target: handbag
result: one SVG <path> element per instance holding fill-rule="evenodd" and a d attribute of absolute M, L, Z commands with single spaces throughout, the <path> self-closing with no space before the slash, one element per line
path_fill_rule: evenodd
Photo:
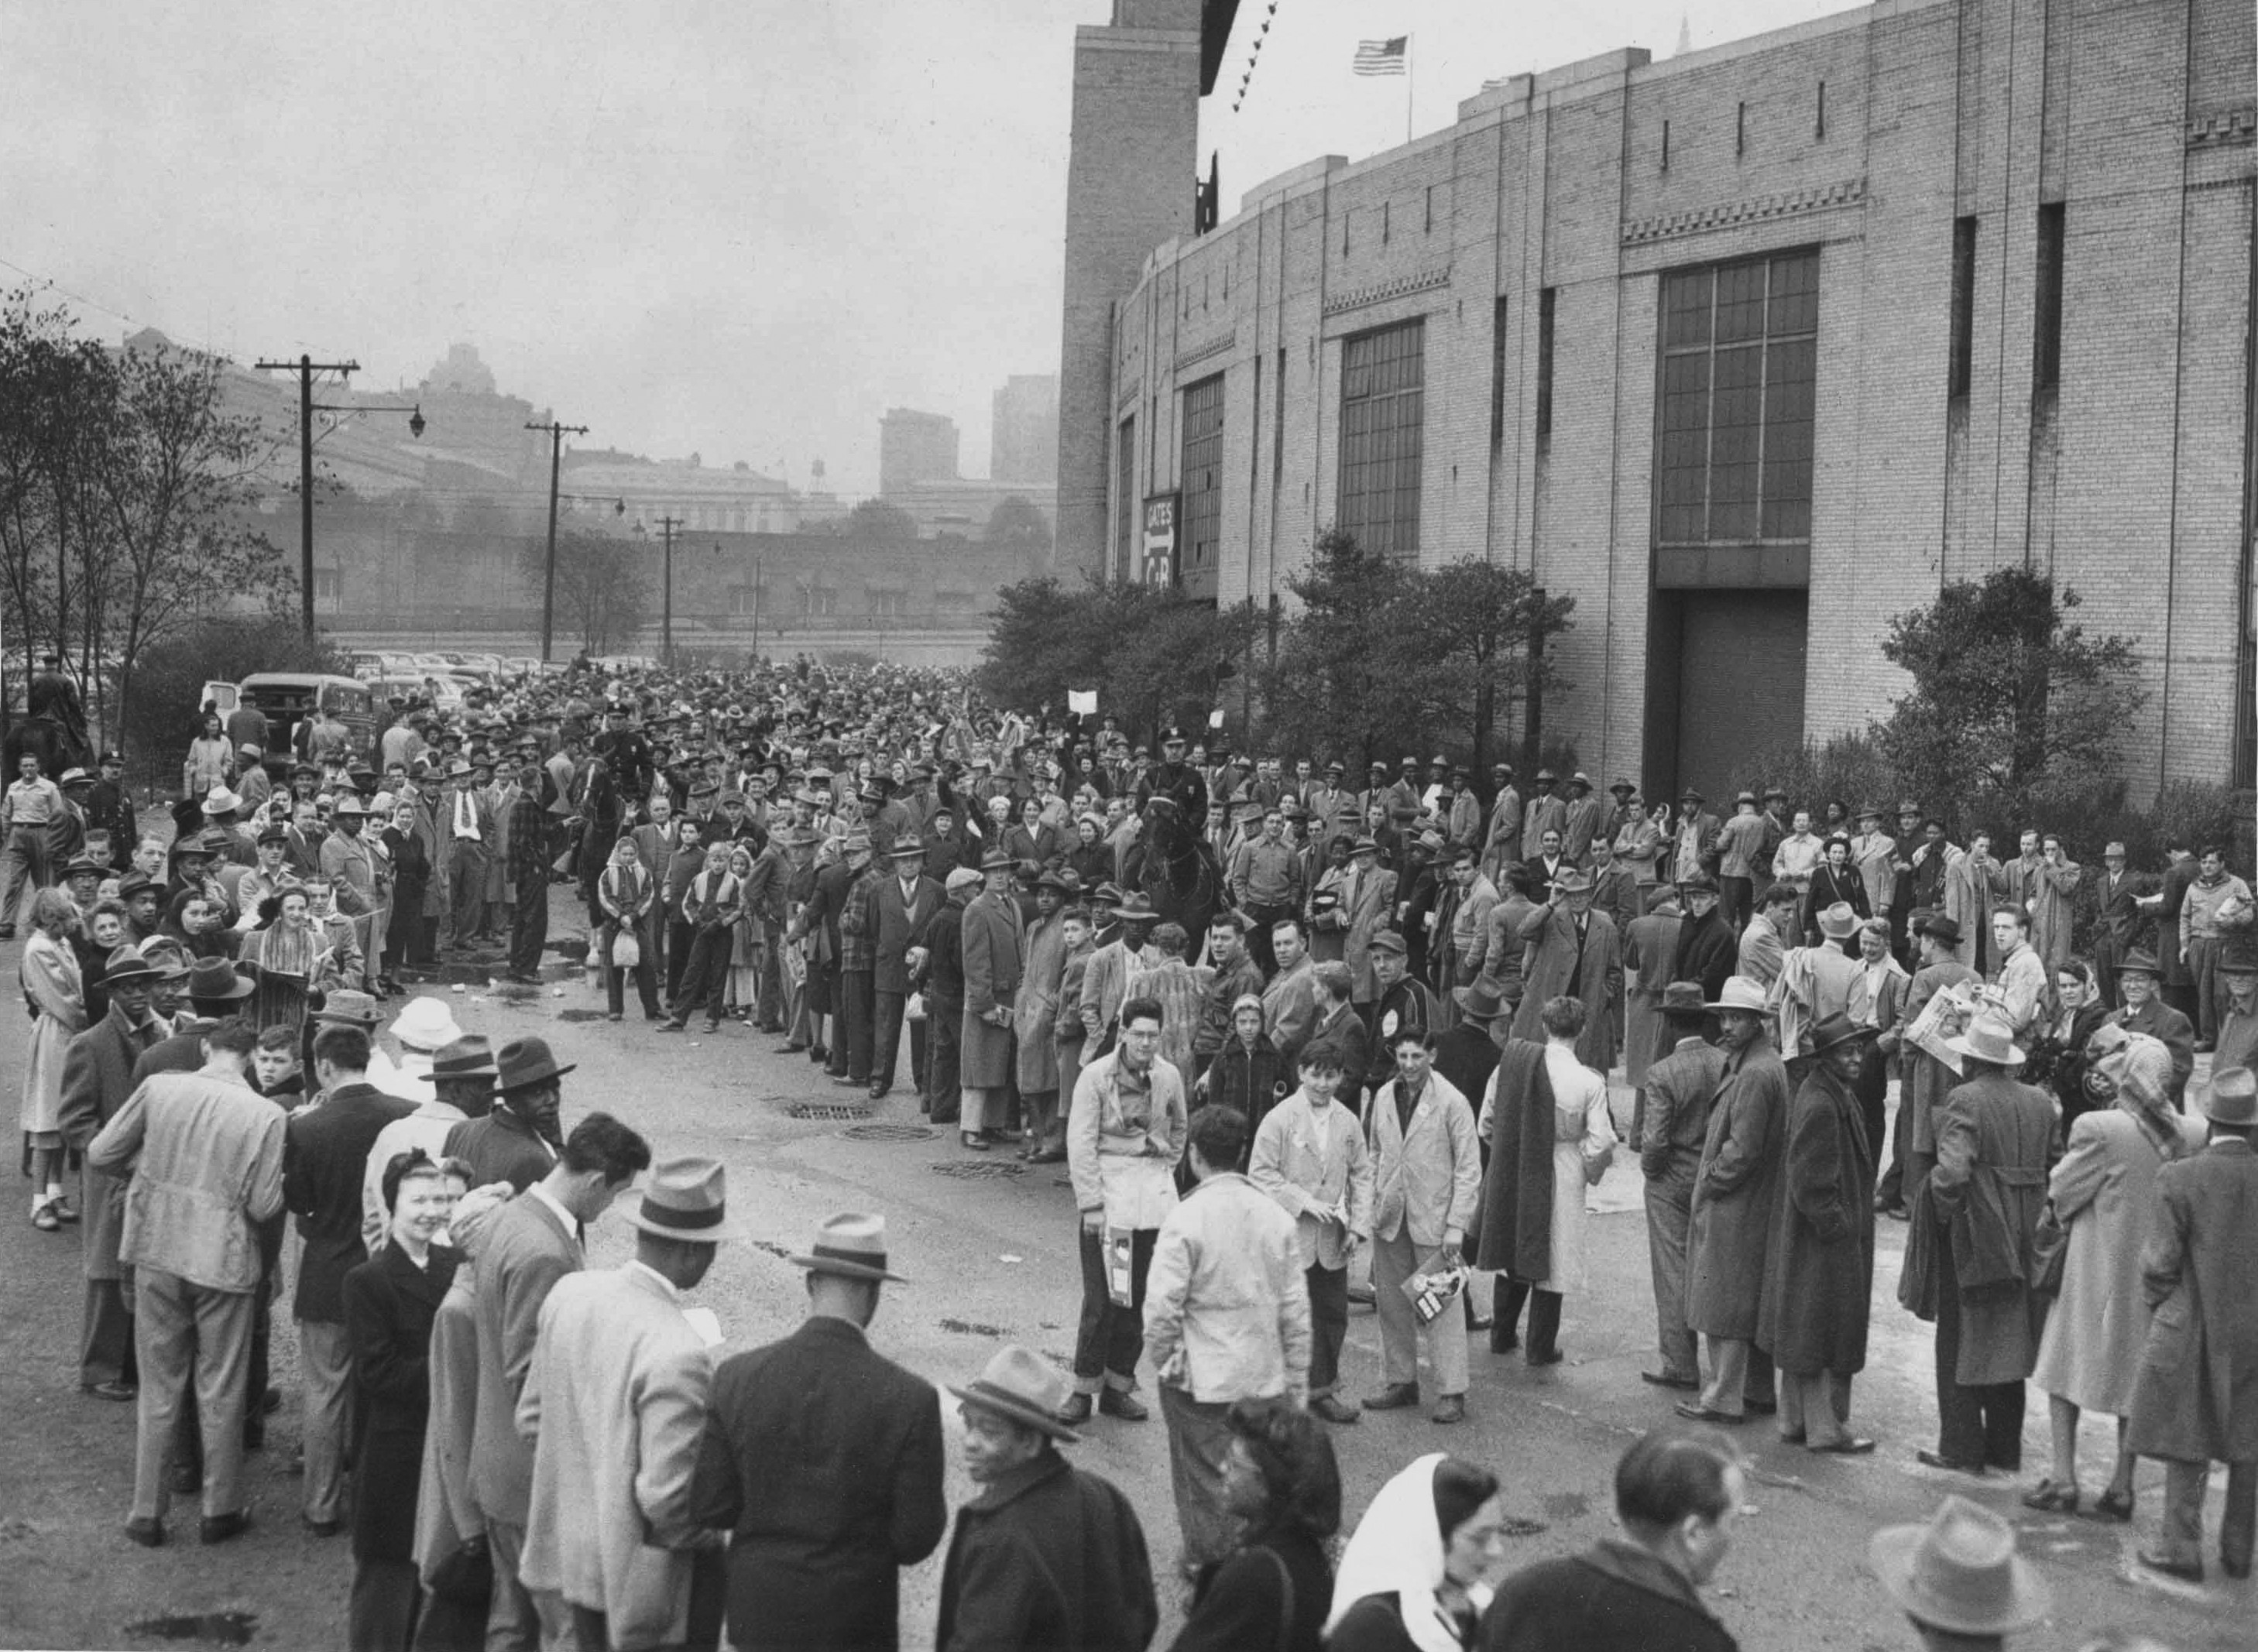
<path fill-rule="evenodd" d="M 643 961 L 639 940 L 633 929 L 622 928 L 615 933 L 611 950 L 612 961 L 614 968 L 630 969 L 638 966 Z"/>
<path fill-rule="evenodd" d="M 2069 1231 L 2057 1216 L 2051 1201 L 2048 1202 L 2034 1225 L 2029 1247 L 2028 1288 L 2033 1294 L 2051 1298 L 2060 1294 Z"/>

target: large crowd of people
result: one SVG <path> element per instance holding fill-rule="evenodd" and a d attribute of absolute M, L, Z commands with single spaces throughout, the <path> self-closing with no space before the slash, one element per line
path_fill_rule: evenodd
<path fill-rule="evenodd" d="M 2132 1521 L 2138 1457 L 2166 1465 L 2162 1526 L 2142 1564 L 2199 1581 L 2209 1465 L 2230 1465 L 2219 1563 L 2247 1576 L 2258 1481 L 2258 1315 L 2231 1274 L 2258 1252 L 2258 912 L 2222 847 L 2184 845 L 2151 877 L 2108 844 L 2096 875 L 2039 830 L 2007 861 L 1935 812 L 1740 793 L 1728 814 L 1551 773 L 1374 762 L 1356 791 L 1341 760 L 1252 757 L 1165 727 L 1154 756 L 1108 717 L 995 712 L 948 673 L 794 666 L 737 672 L 540 674 L 359 733 L 323 715 L 278 731 L 253 709 L 202 720 L 168 833 L 140 833 L 116 760 L 51 776 L 30 756 L 0 805 L 7 918 L 32 1017 L 21 1111 L 34 1226 L 82 1235 L 84 1391 L 137 1406 L 133 1541 L 164 1543 L 169 1497 L 197 1496 L 206 1543 L 248 1526 L 240 1465 L 282 1400 L 267 1372 L 272 1304 L 294 1277 L 307 1528 L 353 1536 L 355 1647 L 891 1646 L 898 1572 L 948 1542 L 939 1645 L 1144 1648 L 1157 1632 L 1155 1567 L 1128 1500 L 1061 1454 L 1093 1425 L 1161 1419 L 1192 1604 L 1179 1647 L 1729 1647 L 1701 1591 L 1726 1554 L 1745 1473 L 1731 1433 L 1760 1415 L 1810 1453 L 1865 1456 L 1852 1390 L 1866 1360 L 1878 1220 L 1907 1223 L 1899 1304 L 1935 1327 L 1937 1434 L 1919 1461 L 1969 1478 L 2021 1474 L 2027 1385 L 2049 1396 L 2052 1461 L 2020 1494 L 2031 1510 Z M 976 1497 L 948 1528 L 939 1396 L 866 1337 L 892 1266 L 881 1216 L 841 1215 L 806 1246 L 807 1322 L 784 1340 L 717 1360 L 713 1321 L 685 1302 L 737 1227 L 719 1162 L 665 1155 L 608 1112 L 564 1115 L 565 1063 L 538 1037 L 490 1048 L 418 987 L 451 963 L 535 982 L 552 951 L 576 961 L 616 1023 L 628 990 L 659 1032 L 739 1025 L 875 1102 L 903 1089 L 955 1147 L 1067 1166 L 1083 1300 L 1070 1372 L 1015 1347 L 954 1388 Z M 1343 1547 L 1335 1436 L 1372 1408 L 1467 1418 L 1475 1344 L 1546 1367 L 1589 1302 L 1585 1196 L 1624 1151 L 1643 1179 L 1656 1329 L 1656 1426 L 1616 1466 L 1616 1538 L 1504 1577 L 1496 1476 L 1438 1452 L 1391 1478 Z M 1870 1564 L 1929 1645 L 1993 1644 L 2041 1616 L 2044 1595 L 1996 1510 L 1949 1497 L 1928 1524 L 1878 1535 Z M 2119 1419 L 2119 1450 L 2096 1495 L 2078 1478 L 2077 1423 L 2088 1409 Z M 1340 1370 L 1351 1313 L 1376 1315 L 1381 1383 L 1354 1398 Z M 625 1194 L 636 1259 L 589 1272 L 584 1232 Z M 570 884 L 586 935 L 548 939 L 552 883 Z M 2081 883 L 2093 937 L 2074 951 Z"/>

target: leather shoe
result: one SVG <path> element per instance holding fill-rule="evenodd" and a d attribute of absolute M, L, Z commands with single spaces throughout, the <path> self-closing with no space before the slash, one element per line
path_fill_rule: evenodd
<path fill-rule="evenodd" d="M 1431 1422 L 1445 1425 L 1462 1422 L 1466 1416 L 1466 1407 L 1463 1395 L 1456 1394 L 1441 1395 L 1431 1414 Z"/>
<path fill-rule="evenodd" d="M 200 1527 L 200 1542 L 206 1546 L 226 1542 L 243 1534 L 250 1528 L 252 1522 L 252 1511 L 246 1507 L 229 1514 L 202 1518 Z"/>
<path fill-rule="evenodd" d="M 1851 1456 L 1870 1454 L 1875 1450 L 1878 1442 L 1872 1437 L 1847 1436 L 1833 1443 L 1809 1444 L 1807 1449 L 1815 1453 Z"/>
<path fill-rule="evenodd" d="M 160 1521 L 145 1517 L 132 1517 L 125 1525 L 125 1535 L 134 1542 L 146 1548 L 161 1547 L 166 1541 L 166 1528 Z"/>
<path fill-rule="evenodd" d="M 318 1521 L 302 1514 L 301 1522 L 307 1531 L 317 1538 L 330 1538 L 338 1535 L 344 1530 L 344 1523 L 342 1520 Z"/>
<path fill-rule="evenodd" d="M 2136 1552 L 2136 1560 L 2142 1565 L 2167 1576 L 2194 1583 L 2204 1582 L 2205 1570 L 2201 1561 L 2183 1561 L 2156 1551 L 2143 1548 Z"/>
<path fill-rule="evenodd" d="M 799 1053 L 806 1050 L 808 1046 L 802 1043 L 794 1043 L 789 1042 L 775 1048 L 771 1053 L 780 1054 Z"/>
<path fill-rule="evenodd" d="M 887 1087 L 875 1082 L 870 1086 L 868 1092 L 870 1099 L 876 1101 L 884 1099 L 890 1092 Z"/>
<path fill-rule="evenodd" d="M 1708 1407 L 1697 1402 L 1679 1402 L 1673 1407 L 1675 1414 L 1688 1420 L 1713 1425 L 1736 1426 L 1746 1422 L 1747 1417 L 1743 1414 L 1728 1414 Z"/>
<path fill-rule="evenodd" d="M 1390 1384 L 1367 1398 L 1363 1403 L 1365 1409 L 1378 1411 L 1413 1407 L 1419 1403 L 1418 1386 L 1415 1383 Z"/>
<path fill-rule="evenodd" d="M 2252 1563 L 2247 1559 L 2238 1562 L 2229 1560 L 2223 1554 L 2220 1558 L 2221 1569 L 2228 1578 L 2237 1580 L 2247 1579 L 2250 1575 Z"/>
<path fill-rule="evenodd" d="M 1057 1413 L 1057 1420 L 1065 1426 L 1076 1427 L 1089 1422 L 1092 1414 L 1093 1406 L 1092 1396 L 1085 1393 L 1076 1393 L 1070 1396 L 1065 1406 Z"/>
<path fill-rule="evenodd" d="M 1666 1372 L 1641 1372 L 1642 1382 L 1667 1389 L 1698 1392 L 1701 1386 L 1698 1379 L 1675 1376 Z"/>
<path fill-rule="evenodd" d="M 1149 1420 L 1149 1409 L 1125 1391 L 1108 1386 L 1100 1394 L 1097 1409 L 1104 1414 L 1128 1422 L 1140 1422 Z"/>
<path fill-rule="evenodd" d="M 1310 1410 L 1323 1421 L 1338 1425 L 1354 1425 L 1360 1421 L 1360 1409 L 1329 1393 L 1310 1401 Z"/>
<path fill-rule="evenodd" d="M 1062 1163 L 1066 1160 L 1067 1155 L 1063 1148 L 1041 1148 L 1031 1154 L 1028 1162 L 1033 1165 L 1044 1165 Z"/>
<path fill-rule="evenodd" d="M 82 1385 L 82 1393 L 90 1396 L 116 1402 L 132 1402 L 138 1399 L 138 1386 L 121 1380 L 111 1380 L 97 1384 Z"/>
<path fill-rule="evenodd" d="M 1981 1463 L 1966 1463 L 1947 1458 L 1940 1453 L 1928 1449 L 1918 1449 L 1915 1453 L 1916 1462 L 1924 1466 L 1961 1473 L 1982 1478 L 1986 1471 Z"/>

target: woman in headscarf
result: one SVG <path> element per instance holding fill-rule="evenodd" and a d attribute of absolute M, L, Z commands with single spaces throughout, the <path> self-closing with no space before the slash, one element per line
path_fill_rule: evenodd
<path fill-rule="evenodd" d="M 761 955 L 761 918 L 750 901 L 743 903 L 733 925 L 726 998 L 728 1012 L 740 1021 L 749 1021 L 757 1000 L 757 983 Z M 750 844 L 740 840 L 729 852 L 728 870 L 742 889 L 750 889 L 756 855 Z"/>
<path fill-rule="evenodd" d="M 231 781 L 236 770 L 236 754 L 223 728 L 222 720 L 217 710 L 205 713 L 199 732 L 190 742 L 183 765 L 183 797 L 200 800 L 216 788 Z"/>
<path fill-rule="evenodd" d="M 621 1020 L 623 1014 L 622 968 L 633 969 L 646 1021 L 661 1019 L 653 962 L 644 947 L 649 917 L 659 896 L 657 877 L 643 866 L 629 827 L 620 834 L 597 885 L 598 904 L 605 918 L 593 939 L 594 955 L 604 977 L 609 1019 Z M 634 940 L 638 957 L 630 966 L 614 961 L 615 947 L 623 936 Z"/>
<path fill-rule="evenodd" d="M 1324 1547 L 1339 1526 L 1342 1486 L 1331 1437 L 1309 1412 L 1278 1399 L 1237 1400 L 1225 1418 L 1232 1438 L 1224 1465 L 1225 1507 L 1240 1522 L 1240 1547 L 1202 1573 L 1196 1583 L 1192 1608 L 1171 1652 L 1240 1652 L 1246 1648 L 1319 1652 L 1332 1593 L 1332 1573 Z"/>
<path fill-rule="evenodd" d="M 1488 1471 L 1439 1452 L 1417 1459 L 1381 1488 L 1344 1551 L 1324 1629 L 1327 1652 L 1461 1652 L 1472 1643 L 1499 1570 L 1502 1534 L 1498 1478 Z"/>
<path fill-rule="evenodd" d="M 2044 1033 L 2034 1040 L 2026 1071 L 2026 1081 L 2050 1086 L 2060 1106 L 2063 1140 L 2079 1116 L 2110 1103 L 2105 1094 L 2097 1095 L 2088 1082 L 2087 1044 L 2095 1031 L 2109 1017 L 2091 963 L 2080 955 L 2068 958 L 2054 974 L 2059 1007 L 2044 1025 Z"/>
<path fill-rule="evenodd" d="M 30 1219 L 43 1232 L 78 1218 L 67 1201 L 62 1180 L 65 1151 L 60 1120 L 60 1099 L 65 1056 L 71 1039 L 89 1025 L 81 969 L 71 939 L 79 925 L 76 909 L 62 889 L 39 890 L 32 903 L 31 929 L 19 965 L 19 985 L 35 1017 L 26 1056 L 19 1121 L 28 1149 L 32 1188 Z"/>
<path fill-rule="evenodd" d="M 413 801 L 401 801 L 392 811 L 380 841 L 393 868 L 393 890 L 385 945 L 387 972 L 395 978 L 413 966 L 422 925 L 422 911 L 431 869 L 430 856 L 417 829 L 417 810 Z"/>
<path fill-rule="evenodd" d="M 1076 840 L 1067 852 L 1064 864 L 1076 875 L 1083 890 L 1091 890 L 1114 876 L 1114 855 L 1112 847 L 1105 840 L 1103 818 L 1096 812 L 1085 812 L 1076 820 Z"/>
<path fill-rule="evenodd" d="M 323 932 L 310 920 L 307 894 L 302 887 L 293 886 L 266 898 L 276 907 L 269 922 L 244 934 L 241 960 L 256 966 L 256 989 L 247 1008 L 259 1031 L 279 1025 L 302 1029 L 309 1010 L 309 995 L 326 990 L 337 975 L 334 955 Z"/>
<path fill-rule="evenodd" d="M 2111 1025 L 2103 1028 L 2089 1054 L 2088 1084 L 2098 1104 L 2070 1125 L 2067 1150 L 2050 1174 L 2048 1195 L 2056 1216 L 2067 1230 L 2060 1291 L 2045 1326 L 2031 1379 L 2049 1395 L 2053 1469 L 2021 1500 L 2029 1508 L 2076 1514 L 2082 1498 L 2077 1477 L 2077 1439 L 2081 1412 L 2095 1410 L 2117 1417 L 2119 1446 L 2110 1482 L 2091 1507 L 2096 1515 L 2124 1522 L 2132 1519 L 2134 1457 L 2125 1450 L 2126 1423 L 2151 1316 L 2143 1291 L 2139 1258 L 2157 1208 L 2156 1174 L 2162 1165 L 2201 1149 L 2205 1135 L 2201 1119 L 2176 1114 L 2170 1099 L 2172 1055 L 2161 1040 Z"/>

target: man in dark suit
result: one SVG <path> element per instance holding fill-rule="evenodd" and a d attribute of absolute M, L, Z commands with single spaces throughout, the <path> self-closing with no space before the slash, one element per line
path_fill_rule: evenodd
<path fill-rule="evenodd" d="M 2128 1032 L 2145 1033 L 2163 1042 L 2170 1054 L 2172 1067 L 2170 1098 L 2175 1110 L 2184 1111 L 2184 1089 L 2193 1069 L 2195 1037 L 2191 1019 L 2163 1001 L 2159 986 L 2162 972 L 2155 954 L 2137 949 L 2126 954 L 2118 966 L 2119 987 L 2124 1003 L 2111 1018 Z"/>
<path fill-rule="evenodd" d="M 2134 947 L 2144 918 L 2140 901 L 2145 882 L 2127 869 L 2125 844 L 2112 840 L 2106 844 L 2103 855 L 2105 871 L 2095 887 L 2098 905 L 2094 932 L 2093 958 L 2103 1003 L 2113 1010 L 2119 1003 L 2117 976 L 2125 957 Z"/>
<path fill-rule="evenodd" d="M 787 943 L 796 943 L 815 933 L 818 946 L 807 963 L 805 994 L 812 1036 L 812 1051 L 827 1053 L 829 1073 L 837 1077 L 847 1072 L 847 1053 L 840 1028 L 834 1024 L 827 1041 L 825 1018 L 838 1016 L 841 990 L 841 946 L 839 919 L 856 871 L 843 854 L 815 873 L 811 892 L 787 934 Z"/>
<path fill-rule="evenodd" d="M 557 1280 L 586 1266 L 579 1235 L 651 1160 L 644 1138 L 608 1114 L 596 1112 L 577 1124 L 548 1175 L 495 1212 L 473 1249 L 477 1386 L 469 1471 L 471 1496 L 484 1520 L 494 1577 L 487 1646 L 528 1652 L 543 1638 L 534 1601 L 517 1577 L 531 1500 L 534 1442 L 520 1435 L 515 1416 L 536 1344 L 541 1308 Z M 505 1045 L 496 1061 L 506 1072 L 532 1053 L 547 1060 L 546 1044 L 530 1039 Z"/>
<path fill-rule="evenodd" d="M 728 1358 L 715 1372 L 692 1496 L 692 1519 L 729 1530 L 728 1616 L 731 1644 L 741 1652 L 891 1648 L 898 1642 L 897 1570 L 923 1561 L 937 1546 L 947 1525 L 942 1436 L 936 1390 L 871 1350 L 864 1334 L 877 1308 L 882 1282 L 890 1281 L 882 1216 L 843 1214 L 823 1223 L 809 1254 L 791 1258 L 807 1272 L 809 1317 L 790 1338 Z"/>
<path fill-rule="evenodd" d="M 304 1245 L 293 1312 L 299 1328 L 304 1405 L 305 1523 L 317 1536 L 333 1535 L 343 1529 L 344 1463 L 351 1433 L 351 1356 L 344 1320 L 342 1289 L 344 1274 L 368 1259 L 362 1240 L 363 1182 L 371 1148 L 384 1125 L 415 1110 L 408 1102 L 383 1094 L 366 1081 L 371 1048 L 367 1034 L 355 1027 L 330 1025 L 315 1037 L 314 1070 L 325 1096 L 319 1106 L 288 1120 L 283 1202 L 295 1217 Z"/>
<path fill-rule="evenodd" d="M 506 1181 L 519 1193 L 547 1174 L 557 1161 L 563 1136 L 559 1121 L 561 1070 L 550 1059 L 545 1041 L 536 1039 L 507 1043 L 496 1062 L 497 1087 L 493 1104 L 486 1115 L 458 1124 L 444 1138 L 444 1157 L 463 1159 L 472 1169 L 472 1187 Z"/>
<path fill-rule="evenodd" d="M 66 1052 L 60 1095 L 59 1125 L 67 1145 L 80 1153 L 127 1101 L 135 1088 L 134 1069 L 140 1054 L 172 1032 L 171 1024 L 151 1007 L 161 975 L 135 948 L 126 946 L 112 952 L 105 961 L 104 986 L 110 990 L 110 1004 L 103 1019 L 73 1038 Z M 136 1399 L 138 1391 L 132 1313 L 124 1289 L 125 1269 L 118 1258 L 124 1223 L 125 1182 L 88 1164 L 84 1166 L 81 1209 L 86 1287 L 80 1370 L 82 1391 L 121 1402 Z"/>
<path fill-rule="evenodd" d="M 896 839 L 891 855 L 891 875 L 875 884 L 866 932 L 875 937 L 875 995 L 874 1055 L 869 1092 L 873 1100 L 884 1097 L 893 1083 L 910 979 L 909 954 L 918 931 L 943 902 L 941 884 L 924 873 L 925 847 L 911 833 Z M 922 1026 L 912 1025 L 912 1084 L 923 1091 L 924 1058 Z"/>

